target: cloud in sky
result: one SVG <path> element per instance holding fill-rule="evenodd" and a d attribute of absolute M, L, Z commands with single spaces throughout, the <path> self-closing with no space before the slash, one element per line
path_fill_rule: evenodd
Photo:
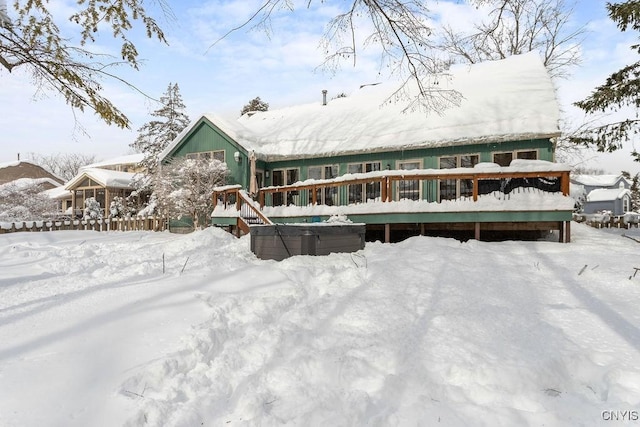
<path fill-rule="evenodd" d="M 250 99 L 260 96 L 272 109 L 321 100 L 321 89 L 328 89 L 330 97 L 342 92 L 350 93 L 362 84 L 390 79 L 386 69 L 380 70 L 379 50 L 370 47 L 359 52 L 356 65 L 347 59 L 335 73 L 319 69 L 324 57 L 319 44 L 327 22 L 341 10 L 342 2 L 315 2 L 307 9 L 307 2 L 296 1 L 296 12 L 280 11 L 272 17 L 272 30 L 268 36 L 262 31 L 243 28 L 212 46 L 224 34 L 245 22 L 262 5 L 262 0 L 169 1 L 176 19 L 166 21 L 162 15 L 160 20 L 169 42 L 169 46 L 144 38 L 142 32 L 136 42 L 144 62 L 139 73 L 121 67 L 119 74 L 145 93 L 158 99 L 170 82 L 178 83 L 190 118 L 195 119 L 204 112 L 215 112 L 233 120 Z M 31 83 L 27 74 L 16 69 L 10 75 L 3 68 L 0 72 L 3 84 L 0 88 L 0 124 L 3 130 L 3 149 L 0 153 L 0 162 L 15 160 L 17 153 L 81 152 L 95 154 L 101 159 L 129 153 L 129 143 L 135 139 L 137 129 L 150 119 L 149 113 L 159 106 L 135 91 L 117 82 L 105 82 L 105 92 L 132 120 L 132 130 L 122 130 L 104 125 L 90 112 L 73 114 L 62 98 L 51 92 L 40 93 Z M 557 82 L 560 100 L 565 110 L 574 120 L 582 120 L 581 113 L 571 103 L 585 96 L 608 75 L 629 61 L 629 45 L 634 41 L 630 34 L 621 34 L 608 17 L 601 1 L 590 0 L 581 3 L 574 16 L 575 26 L 588 24 L 589 32 L 582 46 L 583 66 L 575 70 L 572 78 Z M 431 6 L 435 20 L 446 20 L 463 29 L 483 11 L 453 1 L 432 1 Z M 600 156 L 597 166 L 616 172 L 622 169 L 636 171 L 640 168 L 630 160 L 627 156 Z M 117 53 L 117 47 L 105 33 L 97 40 L 99 50 Z M 57 8 L 69 10 L 75 1 L 55 2 Z M 77 130 L 76 121 L 86 130 L 86 134 Z M 357 45 L 363 46 L 364 38 Z"/>

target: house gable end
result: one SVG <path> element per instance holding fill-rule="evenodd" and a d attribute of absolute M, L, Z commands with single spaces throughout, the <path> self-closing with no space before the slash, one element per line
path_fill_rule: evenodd
<path fill-rule="evenodd" d="M 220 158 L 220 152 L 224 152 L 224 161 L 229 169 L 228 184 L 239 184 L 246 187 L 249 181 L 248 175 L 249 171 L 248 166 L 248 150 L 230 136 L 208 118 L 204 116 L 192 125 L 188 131 L 183 134 L 172 149 L 163 157 L 162 162 L 164 164 L 168 163 L 172 158 L 182 157 L 194 154 L 203 153 L 212 153 L 211 158 Z"/>
<path fill-rule="evenodd" d="M 233 157 L 234 152 L 239 151 L 246 156 L 247 150 L 208 119 L 205 117 L 201 117 L 180 140 L 163 159 L 163 163 L 168 162 L 171 158 L 184 156 L 188 154 L 224 150 L 225 152 L 225 159 L 228 163 Z"/>

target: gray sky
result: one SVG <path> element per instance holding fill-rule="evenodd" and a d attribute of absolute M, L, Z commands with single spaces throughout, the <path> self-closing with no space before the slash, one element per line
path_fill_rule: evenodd
<path fill-rule="evenodd" d="M 337 13 L 332 0 L 306 9 L 306 1 L 293 13 L 276 14 L 269 38 L 264 32 L 241 30 L 210 48 L 211 44 L 230 29 L 244 22 L 260 4 L 259 0 L 228 0 L 224 1 L 178 0 L 169 1 L 177 20 L 160 20 L 171 45 L 165 46 L 142 37 L 134 39 L 145 62 L 138 73 L 121 68 L 121 75 L 142 91 L 158 99 L 170 83 L 178 83 L 191 120 L 206 112 L 213 112 L 230 119 L 238 117 L 242 106 L 257 95 L 269 103 L 271 109 L 320 100 L 322 89 L 328 89 L 330 98 L 342 92 L 349 94 L 363 84 L 390 79 L 389 75 L 379 70 L 378 56 L 374 48 L 362 51 L 356 64 L 346 62 L 334 73 L 318 68 L 324 59 L 319 44 L 324 26 Z M 103 124 L 91 113 L 74 113 L 57 94 L 35 88 L 24 70 L 16 69 L 10 74 L 0 68 L 2 83 L 0 87 L 0 125 L 3 130 L 0 163 L 15 160 L 19 152 L 23 160 L 32 152 L 44 154 L 76 152 L 96 155 L 99 160 L 130 153 L 129 144 L 137 137 L 137 129 L 150 119 L 149 113 L 159 106 L 128 87 L 115 82 L 104 82 L 107 95 L 132 119 L 132 130 L 123 130 Z M 583 114 L 570 104 L 585 97 L 612 72 L 631 62 L 632 52 L 628 47 L 637 41 L 632 33 L 623 35 L 608 18 L 602 0 L 581 0 L 572 20 L 574 26 L 587 25 L 589 31 L 582 45 L 582 66 L 574 69 L 571 79 L 557 81 L 559 100 L 567 119 L 574 124 L 584 122 Z M 622 170 L 640 172 L 640 164 L 631 161 L 628 149 L 612 154 L 584 152 L 585 165 L 616 173 Z M 480 12 L 473 8 L 443 0 L 431 3 L 435 19 L 445 20 L 463 28 Z M 74 0 L 51 1 L 51 7 L 63 13 L 73 7 Z M 96 41 L 98 50 L 113 51 L 113 44 L 106 33 Z"/>

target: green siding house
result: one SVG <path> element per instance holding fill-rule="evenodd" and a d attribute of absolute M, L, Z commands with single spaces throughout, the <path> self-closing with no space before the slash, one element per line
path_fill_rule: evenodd
<path fill-rule="evenodd" d="M 163 163 L 176 156 L 216 158 L 225 162 L 231 171 L 227 188 L 216 194 L 222 206 L 212 214 L 213 224 L 234 225 L 244 217 L 239 212 L 240 203 L 230 207 L 224 192 L 249 193 L 259 202 L 260 213 L 274 222 L 307 222 L 325 219 L 333 215 L 347 215 L 349 219 L 367 224 L 370 230 L 382 229 L 388 241 L 391 229 L 446 230 L 472 230 L 477 238 L 481 230 L 560 230 L 566 242 L 573 203 L 568 196 L 568 168 L 553 163 L 555 139 L 559 136 L 559 110 L 552 83 L 537 54 L 529 53 L 504 60 L 451 68 L 449 73 L 434 77 L 434 96 L 428 109 L 415 102 L 415 89 L 410 83 L 401 88 L 389 83 L 362 86 L 349 96 L 328 100 L 319 93 L 318 102 L 271 111 L 246 114 L 234 122 L 212 114 L 204 114 L 183 131 L 160 155 Z M 535 196 L 511 195 L 514 183 L 530 192 L 534 189 Z M 247 201 L 252 210 L 259 209 Z"/>

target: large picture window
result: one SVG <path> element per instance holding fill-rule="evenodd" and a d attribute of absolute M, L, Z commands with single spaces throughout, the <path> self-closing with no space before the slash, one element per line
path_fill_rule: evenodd
<path fill-rule="evenodd" d="M 381 190 L 380 183 L 370 183 L 366 184 L 354 184 L 348 186 L 348 203 L 361 203 L 370 200 L 378 200 L 381 196 Z M 381 162 L 376 162 L 356 163 L 347 165 L 347 172 L 351 174 L 371 172 L 381 170 Z"/>
<path fill-rule="evenodd" d="M 338 176 L 338 165 L 323 165 L 321 166 L 309 166 L 307 172 L 307 178 L 319 180 L 326 179 L 331 179 Z M 337 205 L 337 187 L 329 187 L 322 190 L 317 190 L 316 199 L 318 204 L 331 205 Z M 309 198 L 308 202 L 312 204 L 312 199 L 313 195 L 309 191 Z"/>
<path fill-rule="evenodd" d="M 472 180 L 468 180 L 464 179 L 460 180 L 450 179 L 439 181 L 439 201 L 444 200 L 454 200 L 458 198 L 472 196 L 473 190 L 473 185 Z M 439 168 L 442 169 L 465 168 L 473 168 L 479 161 L 479 155 L 475 154 L 464 154 L 466 155 L 446 156 L 440 157 L 439 162 Z"/>
<path fill-rule="evenodd" d="M 281 169 L 273 170 L 272 175 L 272 186 L 280 186 L 291 185 L 299 181 L 299 170 L 295 167 L 290 169 Z M 273 193 L 273 205 L 276 206 L 283 205 L 284 203 L 283 193 Z M 288 191 L 286 195 L 287 204 L 295 204 L 298 193 L 297 191 Z"/>
<path fill-rule="evenodd" d="M 410 200 L 420 200 L 421 190 L 421 180 L 399 180 L 397 188 L 397 199 L 401 200 L 405 199 Z M 421 168 L 421 161 L 417 160 L 410 160 L 408 161 L 399 161 L 397 164 L 399 170 L 413 170 Z"/>

